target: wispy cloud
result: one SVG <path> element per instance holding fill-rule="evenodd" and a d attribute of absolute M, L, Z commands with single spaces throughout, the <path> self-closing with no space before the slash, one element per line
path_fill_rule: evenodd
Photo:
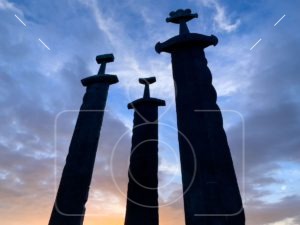
<path fill-rule="evenodd" d="M 127 93 L 128 102 L 134 100 L 139 97 L 143 88 L 137 81 L 137 77 L 148 76 L 157 76 L 158 82 L 150 87 L 157 97 L 162 96 L 167 97 L 168 100 L 173 99 L 174 95 L 173 84 L 172 78 L 169 73 L 171 71 L 171 67 L 170 63 L 163 60 L 158 56 L 154 60 L 153 58 L 149 59 L 147 54 L 140 49 L 145 45 L 153 47 L 152 48 L 153 53 L 155 42 L 149 40 L 150 36 L 138 38 L 134 38 L 130 36 L 130 32 L 135 32 L 136 29 L 131 27 L 130 28 L 126 25 L 126 21 L 123 21 L 118 18 L 116 13 L 112 14 L 109 11 L 104 14 L 100 6 L 96 0 L 78 0 L 84 5 L 88 7 L 91 11 L 97 24 L 99 31 L 103 33 L 109 41 L 111 48 L 115 51 L 116 61 L 118 61 L 118 65 L 115 71 L 118 75 L 121 82 L 119 84 L 125 89 L 125 93 Z M 129 10 L 135 13 L 137 13 L 141 7 L 140 15 L 142 20 L 148 25 L 151 23 L 146 18 L 151 18 L 150 14 L 145 7 L 138 4 L 134 6 L 131 1 Z M 144 30 L 142 32 L 148 33 L 150 31 Z"/>
<path fill-rule="evenodd" d="M 83 77 L 90 75 L 97 66 L 93 57 L 106 51 L 113 52 L 117 60 L 108 67 L 108 72 L 117 73 L 121 82 L 110 89 L 108 105 L 114 112 L 106 114 L 100 139 L 99 154 L 96 161 L 90 197 L 88 203 L 87 215 L 105 212 L 98 217 L 86 217 L 85 224 L 123 224 L 126 198 L 120 194 L 111 180 L 110 171 L 113 167 L 119 187 L 126 195 L 127 185 L 127 164 L 130 148 L 130 131 L 118 148 L 112 166 L 109 163 L 112 148 L 118 139 L 128 128 L 123 125 L 126 120 L 132 126 L 132 111 L 128 112 L 125 105 L 130 101 L 142 96 L 143 87 L 136 81 L 139 76 L 157 76 L 158 82 L 151 87 L 151 95 L 160 98 L 174 98 L 172 71 L 169 54 L 156 55 L 153 48 L 156 41 L 163 41 L 177 34 L 177 27 L 163 23 L 168 11 L 176 9 L 172 0 L 167 0 L 158 7 L 151 1 L 141 1 L 134 0 L 122 2 L 115 0 L 108 1 L 82 0 L 80 5 L 77 1 L 39 1 L 39 3 L 13 3 L 8 0 L 0 0 L 0 12 L 4 19 L 0 21 L 1 61 L 0 67 L 1 77 L 0 88 L 2 109 L 0 119 L 1 123 L 0 150 L 0 203 L 1 223 L 6 224 L 27 224 L 38 225 L 47 223 L 55 197 L 53 166 L 53 123 L 56 112 L 66 109 L 78 109 L 84 90 L 79 81 Z M 299 176 L 297 171 L 292 177 L 292 171 L 299 168 L 299 137 L 299 119 L 298 77 L 299 66 L 296 59 L 299 51 L 299 36 L 293 23 L 288 26 L 277 26 L 274 30 L 272 25 L 279 19 L 283 12 L 276 14 L 269 24 L 262 19 L 258 24 L 256 19 L 263 15 L 259 11 L 252 19 L 264 40 L 255 51 L 249 51 L 250 46 L 258 39 L 257 32 L 230 33 L 230 35 L 223 35 L 217 48 L 210 48 L 206 50 L 209 66 L 213 74 L 215 87 L 219 97 L 218 103 L 222 109 L 237 109 L 245 115 L 246 129 L 246 175 L 247 221 L 248 225 L 267 224 L 277 225 L 286 224 L 299 224 L 298 212 L 300 201 L 298 196 Z M 207 3 L 205 9 L 212 16 L 204 16 L 213 20 L 217 31 L 231 32 L 239 28 L 240 22 L 234 18 L 221 0 L 196 0 L 191 3 Z M 58 175 L 61 173 L 74 125 L 61 118 L 59 134 Z M 160 219 L 166 225 L 184 224 L 183 205 L 181 200 L 160 210 Z M 163 155 L 166 162 L 160 165 L 160 185 L 166 184 L 174 174 L 178 177 L 178 172 L 167 152 Z M 227 133 L 235 164 L 240 167 L 239 146 L 240 129 L 235 129 L 234 123 L 229 129 Z M 179 183 L 172 182 L 165 192 L 160 190 L 161 203 L 166 203 L 183 194 Z M 43 27 L 45 35 L 56 37 L 45 43 L 60 51 L 40 51 L 35 39 Z M 170 131 L 160 126 L 160 140 L 177 143 L 177 133 L 170 135 Z M 27 16 L 25 22 L 30 24 L 30 31 L 21 26 L 11 26 L 12 23 L 19 23 L 14 14 L 23 20 L 24 16 L 18 9 L 23 9 Z M 261 7 L 268 6 L 269 12 L 288 4 L 278 0 L 276 4 L 260 3 Z M 168 114 L 162 118 L 176 124 L 175 108 L 172 104 L 173 115 Z M 288 16 L 284 22 L 293 17 L 292 10 L 284 9 Z M 267 202 L 271 195 L 276 195 L 276 204 Z M 264 36 L 266 26 L 270 26 L 270 36 Z M 238 11 L 239 7 L 227 2 L 233 10 Z M 36 23 L 42 14 L 45 23 Z M 197 8 L 196 4 L 190 4 L 191 9 Z M 291 168 L 287 169 L 287 162 L 291 162 Z M 103 214 L 111 218 L 101 218 Z M 112 218 L 119 221 L 110 222 Z M 280 160 L 284 163 L 278 166 Z M 237 169 L 239 177 L 241 172 Z"/>
<path fill-rule="evenodd" d="M 226 11 L 226 8 L 217 0 L 201 0 L 202 4 L 207 7 L 214 9 L 215 13 L 215 14 L 213 18 L 215 23 L 216 28 L 222 31 L 229 32 L 227 33 L 234 31 L 238 28 L 240 24 L 240 20 L 238 18 L 236 21 L 232 22 L 229 16 Z"/>
<path fill-rule="evenodd" d="M 99 30 L 100 30 L 105 33 L 111 44 L 115 44 L 119 42 L 120 41 L 116 38 L 118 37 L 117 32 L 118 31 L 120 27 L 112 17 L 104 16 L 101 10 L 99 9 L 98 4 L 96 0 L 79 0 L 81 3 L 89 7 L 89 8 L 92 12 L 94 16 Z"/>
<path fill-rule="evenodd" d="M 22 15 L 23 14 L 21 10 L 16 7 L 15 4 L 6 0 L 0 0 L 0 10 L 10 10 Z"/>

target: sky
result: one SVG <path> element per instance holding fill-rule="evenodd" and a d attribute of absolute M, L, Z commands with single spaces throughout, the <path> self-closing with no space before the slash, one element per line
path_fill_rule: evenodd
<path fill-rule="evenodd" d="M 124 223 L 127 185 L 127 172 L 130 148 L 133 111 L 126 108 L 128 103 L 142 96 L 143 86 L 138 83 L 138 78 L 156 76 L 157 82 L 151 86 L 151 96 L 166 100 L 166 106 L 159 109 L 159 179 L 160 225 L 184 225 L 181 181 L 176 127 L 175 96 L 170 55 L 156 53 L 154 47 L 157 42 L 162 42 L 178 34 L 178 25 L 165 23 L 165 19 L 172 10 L 190 8 L 200 16 L 187 24 L 192 32 L 208 35 L 215 34 L 219 39 L 219 45 L 205 49 L 208 65 L 213 75 L 213 84 L 218 94 L 218 104 L 223 111 L 224 126 L 230 147 L 246 214 L 246 225 L 300 225 L 300 103 L 300 70 L 299 55 L 300 49 L 299 15 L 300 1 L 296 0 L 234 0 L 129 0 L 125 1 L 109 0 L 27 0 L 0 0 L 0 124 L 0 216 L 2 225 L 35 225 L 48 224 L 63 166 L 85 88 L 81 85 L 80 80 L 97 73 L 99 67 L 94 59 L 98 54 L 113 53 L 116 61 L 107 65 L 107 73 L 117 75 L 120 82 L 111 86 L 104 118 L 84 225 L 104 224 L 119 225 Z"/>

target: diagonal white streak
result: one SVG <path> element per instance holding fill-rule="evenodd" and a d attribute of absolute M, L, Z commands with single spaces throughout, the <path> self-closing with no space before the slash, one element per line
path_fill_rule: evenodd
<path fill-rule="evenodd" d="M 49 50 L 52 50 L 39 38 L 38 40 Z"/>
<path fill-rule="evenodd" d="M 274 25 L 274 27 L 287 15 L 284 14 Z"/>
<path fill-rule="evenodd" d="M 262 39 L 261 38 L 249 49 L 252 50 Z"/>
<path fill-rule="evenodd" d="M 13 15 L 23 24 L 26 28 L 26 24 L 16 15 Z"/>

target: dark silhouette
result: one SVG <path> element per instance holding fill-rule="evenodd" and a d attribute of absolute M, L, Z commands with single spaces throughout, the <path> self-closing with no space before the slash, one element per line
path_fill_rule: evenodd
<path fill-rule="evenodd" d="M 139 99 L 128 104 L 128 109 L 134 109 L 134 114 L 132 144 L 129 171 L 128 195 L 125 221 L 125 225 L 159 225 L 158 210 L 158 176 L 157 178 L 158 169 L 158 106 L 165 106 L 165 101 L 150 97 L 149 84 L 150 84 L 156 81 L 155 77 L 150 77 L 152 78 L 139 79 L 139 82 L 145 85 L 144 95 L 143 98 Z"/>
<path fill-rule="evenodd" d="M 158 53 L 165 52 L 170 53 L 172 58 L 173 78 L 177 88 L 176 99 L 176 106 L 178 130 L 184 135 L 178 135 L 180 152 L 184 198 L 185 220 L 187 225 L 245 225 L 245 220 L 243 207 L 227 140 L 223 125 L 222 116 L 219 108 L 216 103 L 217 95 L 212 83 L 212 76 L 207 64 L 204 52 L 204 48 L 218 43 L 218 39 L 214 35 L 208 36 L 189 32 L 186 22 L 199 16 L 196 14 L 192 14 L 190 9 L 171 12 L 167 22 L 175 23 L 180 25 L 180 34 L 162 43 L 157 43 L 155 48 Z"/>
<path fill-rule="evenodd" d="M 82 225 L 85 212 L 85 204 L 88 198 L 88 194 L 92 176 L 101 127 L 108 93 L 109 85 L 119 82 L 117 76 L 113 75 L 105 75 L 105 71 L 106 63 L 114 61 L 114 56 L 111 54 L 97 56 L 96 59 L 97 63 L 101 65 L 97 75 L 86 78 L 81 81 L 84 87 L 86 85 L 86 92 L 84 96 L 71 142 L 68 155 L 66 159 L 66 163 L 62 175 L 61 180 L 50 220 L 48 225 Z"/>

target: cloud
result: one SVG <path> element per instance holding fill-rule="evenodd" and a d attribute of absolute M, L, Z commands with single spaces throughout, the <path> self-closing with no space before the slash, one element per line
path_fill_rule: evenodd
<path fill-rule="evenodd" d="M 21 10 L 16 7 L 15 4 L 6 0 L 0 0 L 0 9 L 3 10 L 10 10 L 15 12 L 21 15 L 23 14 Z"/>
<path fill-rule="evenodd" d="M 242 79 L 247 80 L 247 84 L 246 89 L 242 89 L 232 94 L 230 98 L 231 102 L 224 104 L 236 107 L 245 117 L 246 129 L 246 211 L 248 224 L 277 224 L 284 224 L 286 223 L 297 224 L 297 210 L 293 209 L 299 209 L 299 179 L 296 174 L 298 174 L 299 169 L 300 151 L 299 153 L 300 144 L 298 136 L 300 120 L 298 115 L 300 110 L 299 103 L 299 99 L 296 94 L 300 91 L 298 83 L 299 83 L 297 74 L 300 68 L 294 59 L 297 57 L 299 50 L 299 34 L 289 35 L 291 27 L 284 26 L 279 30 L 267 30 L 261 34 L 265 36 L 266 42 L 262 42 L 256 52 L 252 52 L 253 56 L 249 55 L 246 57 L 251 60 L 244 65 L 244 69 L 236 70 L 237 74 L 242 73 Z M 237 156 L 235 162 L 238 169 L 240 167 L 241 162 L 237 161 L 241 156 L 240 134 L 241 130 L 238 126 L 232 127 L 228 130 L 228 135 L 232 153 Z M 282 41 L 286 36 L 289 36 L 288 40 Z M 242 61 L 241 58 L 237 57 L 237 60 Z M 246 77 L 242 71 L 246 71 Z"/>
<path fill-rule="evenodd" d="M 95 18 L 98 28 L 99 29 L 103 32 L 105 33 L 111 44 L 116 44 L 120 42 L 119 36 L 117 34 L 118 30 L 119 32 L 121 28 L 117 23 L 111 16 L 112 15 L 106 16 L 104 16 L 101 11 L 96 0 L 79 0 L 79 2 L 89 7 L 89 8 L 92 12 Z"/>
<path fill-rule="evenodd" d="M 203 0 L 201 1 L 204 6 L 211 8 L 215 10 L 215 14 L 213 18 L 216 28 L 220 30 L 220 31 L 224 31 L 229 33 L 234 31 L 238 28 L 240 24 L 240 20 L 238 18 L 235 22 L 231 22 L 231 21 L 226 13 L 226 11 L 225 7 L 220 4 L 219 1 L 215 0 Z"/>
<path fill-rule="evenodd" d="M 54 167 L 57 166 L 57 180 L 58 182 L 65 159 L 71 137 L 74 127 L 73 120 L 78 115 L 75 113 L 71 114 L 65 114 L 64 117 L 59 118 L 58 128 L 64 128 L 58 130 L 58 140 L 57 165 L 54 164 L 54 139 L 53 135 L 55 112 L 51 112 L 44 110 L 44 101 L 40 100 L 44 97 L 33 92 L 26 98 L 26 90 L 18 90 L 19 83 L 11 83 L 10 90 L 24 97 L 21 99 L 26 103 L 17 108 L 6 108 L 5 112 L 9 114 L 2 119 L 1 133 L 5 133 L 5 137 L 1 137 L 0 170 L 1 177 L 0 182 L 1 214 L 3 212 L 3 223 L 6 224 L 14 220 L 16 224 L 18 220 L 12 218 L 17 214 L 21 218 L 19 223 L 26 223 L 35 218 L 36 214 L 43 213 L 43 223 L 46 223 L 49 218 L 51 209 L 53 205 L 56 189 L 54 186 Z M 102 207 L 109 200 L 111 203 L 110 207 L 106 207 L 106 212 L 111 215 L 120 207 L 124 208 L 124 200 L 114 187 L 109 170 L 105 168 L 109 165 L 112 147 L 118 139 L 127 129 L 117 118 L 113 118 L 109 112 L 105 114 L 105 118 L 102 130 L 90 199 L 87 214 L 96 213 L 95 207 L 102 202 Z M 123 190 L 126 191 L 127 166 L 125 158 L 129 156 L 130 146 L 129 136 L 126 136 L 124 141 L 122 141 L 116 156 L 118 163 L 114 164 L 116 172 L 115 176 Z M 102 200 L 95 195 L 99 188 L 104 194 Z M 13 101 L 16 105 L 20 103 L 13 96 L 6 101 Z M 44 80 L 38 84 L 45 83 L 49 78 L 38 75 Z M 25 219 L 23 212 L 31 215 L 31 219 Z M 43 206 L 42 208 L 36 209 L 36 205 Z M 117 201 L 110 201 L 115 198 Z M 28 100 L 33 97 L 32 101 Z M 41 205 L 40 201 L 44 201 Z M 26 210 L 22 209 L 26 206 Z M 69 88 L 67 84 L 65 87 Z"/>
<path fill-rule="evenodd" d="M 57 68 L 41 65 L 44 61 L 39 57 L 41 64 L 31 61 L 37 55 L 36 46 L 13 34 L 13 29 L 9 29 L 2 37 L 1 46 L 5 46 L 5 54 L 0 55 L 1 59 L 0 72 L 1 78 L 0 89 L 2 94 L 0 99 L 1 105 L 5 106 L 1 112 L 1 133 L 5 135 L 0 136 L 0 195 L 1 201 L 0 210 L 3 224 L 44 224 L 48 221 L 56 192 L 54 188 L 54 138 L 54 123 L 56 114 L 63 110 L 78 109 L 83 96 L 84 90 L 80 83 L 80 78 L 91 73 L 82 57 L 72 56 L 63 59 Z M 123 132 L 125 128 L 120 120 L 111 118 L 109 111 L 104 120 L 109 123 L 104 129 L 108 132 L 108 136 L 103 132 L 102 138 L 105 138 L 104 146 L 99 147 L 108 150 L 100 159 L 108 164 L 111 147 L 116 141 L 115 135 L 120 135 L 120 133 L 115 133 L 113 129 Z M 59 121 L 65 126 L 59 141 L 63 150 L 58 155 L 58 169 L 62 169 L 74 125 L 68 121 Z M 110 173 L 98 187 L 103 187 L 105 194 L 110 190 L 109 199 L 119 197 L 111 193 L 112 183 L 106 183 L 110 178 Z M 25 48 L 10 48 L 16 42 Z M 126 154 L 131 148 L 123 145 Z M 6 28 L 4 21 L 0 26 Z M 15 62 L 19 65 L 17 69 Z M 25 53 L 21 51 L 25 49 Z M 20 50 L 22 54 L 18 54 Z M 45 70 L 49 75 L 45 74 Z"/>
<path fill-rule="evenodd" d="M 55 115 L 64 110 L 79 108 L 84 91 L 79 79 L 93 74 L 98 68 L 93 58 L 97 53 L 115 52 L 116 62 L 108 65 L 108 72 L 119 74 L 120 83 L 111 88 L 106 108 L 110 110 L 105 116 L 94 173 L 87 214 L 97 214 L 96 217 L 86 216 L 85 224 L 101 223 L 105 224 L 123 224 L 126 200 L 113 183 L 110 171 L 114 170 L 115 177 L 122 192 L 127 193 L 127 164 L 130 148 L 130 130 L 117 148 L 112 167 L 110 163 L 112 148 L 118 139 L 132 124 L 132 111 L 126 110 L 126 104 L 142 95 L 143 87 L 136 82 L 139 76 L 156 75 L 158 82 L 151 87 L 152 96 L 174 99 L 170 55 L 156 55 L 154 47 L 155 41 L 162 41 L 177 34 L 177 28 L 163 22 L 170 7 L 173 11 L 174 3 L 170 1 L 162 4 L 160 11 L 152 1 L 143 2 L 143 9 L 139 18 L 140 2 L 121 3 L 117 1 L 110 1 L 109 8 L 106 2 L 86 1 L 66 1 L 57 3 L 41 1 L 37 4 L 14 5 L 25 10 L 25 16 L 29 29 L 14 25 L 19 23 L 13 15 L 12 3 L 2 0 L 0 5 L 4 20 L 0 21 L 1 36 L 0 71 L 0 100 L 2 107 L 0 120 L 1 124 L 0 149 L 0 207 L 2 223 L 11 225 L 28 224 L 38 225 L 47 223 L 55 197 L 54 181 L 53 126 Z M 284 22 L 273 28 L 273 20 L 268 30 L 266 22 L 258 23 L 255 32 L 248 32 L 237 35 L 233 31 L 239 28 L 239 20 L 235 20 L 227 14 L 227 9 L 218 1 L 206 1 L 207 7 L 214 9 L 214 21 L 217 29 L 228 34 L 220 38 L 220 46 L 207 49 L 207 56 L 214 78 L 214 83 L 219 94 L 219 103 L 223 109 L 236 109 L 244 115 L 246 123 L 246 210 L 248 224 L 299 223 L 296 212 L 299 207 L 299 190 L 296 186 L 299 182 L 299 143 L 297 135 L 299 131 L 299 82 L 297 57 L 299 52 L 299 35 L 295 32 L 296 28 L 291 21 L 298 19 L 288 10 Z M 58 176 L 62 169 L 76 118 L 76 113 L 63 115 L 59 121 L 59 133 Z M 239 120 L 233 118 L 227 132 L 239 180 L 241 180 L 241 130 Z M 172 205 L 160 209 L 161 224 L 183 224 L 183 211 L 182 198 Z M 172 182 L 160 202 L 166 203 L 181 195 L 181 187 L 178 182 Z M 161 166 L 160 181 L 167 181 L 176 171 L 167 160 Z M 178 140 L 176 135 L 170 135 L 170 131 L 160 126 L 160 136 L 163 141 Z M 46 35 L 51 47 L 51 52 L 44 49 L 35 39 L 42 34 Z M 162 120 L 176 126 L 174 104 Z M 253 41 L 262 34 L 263 40 L 253 51 L 249 51 Z M 120 9 L 126 9 L 126 13 L 121 13 Z M 270 5 L 273 13 L 274 4 Z M 112 203 L 106 208 L 108 202 Z"/>
<path fill-rule="evenodd" d="M 152 93 L 156 93 L 157 97 L 163 96 L 169 100 L 173 100 L 174 94 L 172 76 L 170 76 L 171 66 L 170 62 L 156 54 L 154 50 L 155 41 L 159 41 L 163 37 L 157 27 L 150 26 L 151 22 L 145 18 L 154 18 L 152 11 L 146 8 L 144 4 L 138 4 L 134 2 L 130 2 L 120 6 L 120 4 L 116 1 L 111 2 L 112 7 L 104 10 L 102 5 L 94 0 L 85 1 L 81 0 L 79 2 L 87 7 L 92 13 L 95 21 L 100 32 L 106 37 L 109 42 L 109 46 L 113 51 L 117 62 L 113 65 L 113 72 L 118 74 L 120 82 L 119 84 L 125 91 L 128 103 L 129 102 L 141 97 L 143 87 L 137 82 L 139 77 L 156 76 L 158 82 L 151 86 Z M 132 27 L 133 20 L 137 21 L 139 27 L 144 26 L 142 31 Z M 151 52 L 151 56 L 155 55 L 156 57 L 149 57 L 149 52 Z M 154 7 L 148 3 L 150 8 Z M 126 11 L 128 13 L 120 13 Z"/>
<path fill-rule="evenodd" d="M 298 224 L 297 219 L 293 218 L 289 218 L 282 220 L 278 222 L 270 223 L 266 224 L 269 225 L 296 225 Z"/>
<path fill-rule="evenodd" d="M 273 204 L 266 204 L 259 202 L 255 202 L 247 207 L 246 210 L 247 215 L 249 224 L 272 224 L 276 222 L 284 224 L 282 221 L 286 220 L 290 221 L 291 224 L 297 224 L 296 220 L 297 221 L 299 221 L 299 217 L 300 197 L 298 196 L 288 196 L 284 198 L 281 201 L 275 205 Z"/>

